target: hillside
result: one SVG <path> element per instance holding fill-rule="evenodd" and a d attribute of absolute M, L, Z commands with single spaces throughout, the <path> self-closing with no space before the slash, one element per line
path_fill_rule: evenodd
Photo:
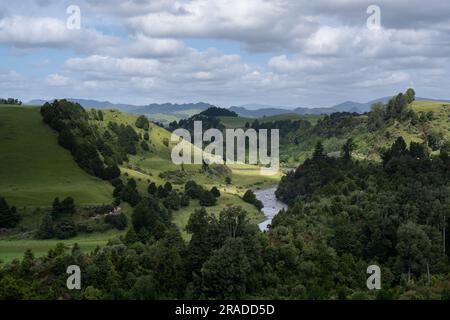
<path fill-rule="evenodd" d="M 98 245 L 105 245 L 109 239 L 116 238 L 124 232 L 110 229 L 103 231 L 102 226 L 97 224 L 87 233 L 80 232 L 76 237 L 63 240 L 38 240 L 33 237 L 54 198 L 73 197 L 78 209 L 73 217 L 74 223 L 91 224 L 96 221 L 91 219 L 93 208 L 85 206 L 109 204 L 113 201 L 113 188 L 110 183 L 89 175 L 79 167 L 68 150 L 63 149 L 58 143 L 58 133 L 43 122 L 38 107 L 12 107 L 0 107 L 0 135 L 5 138 L 1 140 L 0 148 L 8 151 L 1 157 L 0 176 L 0 197 L 5 197 L 9 204 L 16 206 L 23 219 L 15 229 L 0 235 L 0 258 L 7 261 L 21 257 L 26 249 L 32 249 L 37 256 L 43 255 L 57 243 L 62 242 L 68 248 L 79 242 L 83 251 L 90 251 Z M 128 154 L 129 161 L 120 165 L 122 181 L 126 182 L 132 178 L 136 181 L 138 190 L 141 195 L 146 195 L 148 184 L 153 181 L 158 187 L 170 182 L 175 190 L 182 193 L 186 182 L 192 179 L 208 191 L 215 185 L 222 193 L 216 205 L 207 209 L 212 213 L 217 214 L 229 205 L 239 205 L 248 212 L 248 217 L 253 224 L 260 223 L 265 217 L 252 205 L 240 199 L 247 189 L 275 185 L 281 176 L 262 177 L 258 167 L 246 165 L 221 166 L 211 165 L 206 170 L 200 165 L 186 165 L 182 167 L 171 163 L 171 149 L 175 144 L 169 141 L 172 133 L 150 122 L 148 133 L 149 150 L 144 150 L 139 146 L 135 155 Z M 96 110 L 88 110 L 88 124 L 102 135 L 111 130 L 111 124 L 130 126 L 135 130 L 142 142 L 146 131 L 136 127 L 136 116 L 113 109 L 104 109 L 100 120 Z M 192 212 L 201 207 L 198 200 L 191 200 L 188 206 L 172 212 L 172 220 L 179 228 L 184 238 L 190 239 L 184 228 Z M 124 214 L 130 219 L 133 209 L 123 201 L 120 205 Z M 225 183 L 227 177 L 231 178 L 232 184 Z"/>
<path fill-rule="evenodd" d="M 121 167 L 123 180 L 133 177 L 137 180 L 139 191 L 145 193 L 149 181 L 161 185 L 168 181 L 172 183 L 176 190 L 182 190 L 185 183 L 192 179 L 207 189 L 217 186 L 222 194 L 217 205 L 211 208 L 212 212 L 218 213 L 229 204 L 241 205 L 248 212 L 252 223 L 260 223 L 263 215 L 254 207 L 245 202 L 240 198 L 247 189 L 267 186 L 275 184 L 279 181 L 281 175 L 271 176 L 261 176 L 258 167 L 249 165 L 230 165 L 226 166 L 212 165 L 208 171 L 203 171 L 200 165 L 184 165 L 182 168 L 171 161 L 171 149 L 175 144 L 170 141 L 171 133 L 164 129 L 151 123 L 149 133 L 150 151 L 142 151 L 137 155 L 131 155 L 129 163 Z M 104 121 L 99 124 L 105 127 L 109 121 L 133 125 L 136 119 L 134 115 L 123 113 L 116 110 L 104 110 Z M 193 201 L 189 206 L 173 213 L 174 221 L 186 237 L 184 229 L 191 213 L 200 206 L 197 201 Z M 232 177 L 232 185 L 227 185 L 224 180 L 228 176 Z M 144 131 L 137 131 L 143 135 Z"/>
<path fill-rule="evenodd" d="M 444 141 L 450 139 L 450 103 L 424 100 L 416 100 L 411 105 L 411 109 L 417 114 L 426 117 L 427 113 L 432 113 L 432 119 L 414 124 L 410 121 L 398 121 L 393 119 L 381 123 L 379 128 L 372 128 L 374 122 L 370 115 L 365 115 L 338 113 L 325 117 L 315 126 L 306 131 L 290 132 L 287 137 L 289 143 L 283 144 L 280 153 L 281 161 L 288 167 L 303 162 L 306 158 L 311 156 L 317 142 L 321 141 L 327 153 L 332 154 L 338 154 L 342 146 L 347 139 L 352 138 L 357 146 L 354 152 L 356 158 L 380 161 L 380 152 L 392 144 L 399 136 L 403 137 L 408 144 L 412 141 L 425 142 L 432 136 L 438 136 L 440 141 Z"/>
<path fill-rule="evenodd" d="M 71 102 L 78 103 L 84 108 L 89 109 L 89 108 L 102 109 L 117 109 L 123 112 L 126 112 L 137 115 L 145 115 L 150 119 L 157 122 L 166 123 L 187 118 L 193 115 L 201 112 L 213 106 L 207 103 L 200 102 L 198 103 L 184 103 L 180 104 L 166 103 L 154 103 L 147 105 L 138 105 L 119 103 L 112 103 L 108 101 L 100 101 L 87 99 L 69 98 L 67 100 Z M 36 99 L 28 102 L 27 105 L 40 106 L 47 102 L 53 102 L 55 99 L 48 100 Z"/>
<path fill-rule="evenodd" d="M 18 207 L 25 206 L 50 206 L 54 198 L 71 196 L 77 199 L 79 204 L 86 205 L 108 203 L 112 201 L 112 188 L 108 183 L 89 175 L 79 168 L 68 151 L 59 146 L 55 132 L 43 123 L 38 108 L 28 108 L 13 106 L 1 106 L 0 111 L 0 149 L 2 153 L 0 160 L 0 195 L 7 198 L 9 202 Z"/>

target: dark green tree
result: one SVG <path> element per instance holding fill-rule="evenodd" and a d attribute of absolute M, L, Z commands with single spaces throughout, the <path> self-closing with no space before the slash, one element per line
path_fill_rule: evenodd
<path fill-rule="evenodd" d="M 316 145 L 313 154 L 313 159 L 322 159 L 326 157 L 326 156 L 322 142 L 318 141 Z"/>
<path fill-rule="evenodd" d="M 135 123 L 136 127 L 141 129 L 148 130 L 150 125 L 148 119 L 144 116 L 142 115 L 138 117 Z"/>
<path fill-rule="evenodd" d="M 200 195 L 199 200 L 200 205 L 203 206 L 207 207 L 214 206 L 217 204 L 217 199 L 212 192 L 205 190 L 203 190 Z"/>
<path fill-rule="evenodd" d="M 216 198 L 218 198 L 222 195 L 221 194 L 219 190 L 216 186 L 213 186 L 210 191 Z"/>
<path fill-rule="evenodd" d="M 39 239 L 50 239 L 54 237 L 54 232 L 52 215 L 50 214 L 46 214 L 42 219 L 41 223 L 38 230 L 35 236 Z"/>
<path fill-rule="evenodd" d="M 205 297 L 219 299 L 235 299 L 244 298 L 246 291 L 248 278 L 250 271 L 250 265 L 244 250 L 242 239 L 236 239 L 230 238 L 225 243 L 222 248 L 214 252 L 208 261 L 205 262 L 201 271 L 202 275 L 202 290 Z"/>
<path fill-rule="evenodd" d="M 349 138 L 344 144 L 342 148 L 342 156 L 344 160 L 344 161 L 348 162 L 351 161 L 352 157 L 352 153 L 356 147 L 356 145 L 353 140 L 352 138 Z"/>
<path fill-rule="evenodd" d="M 149 194 L 154 195 L 155 195 L 157 191 L 157 187 L 155 183 L 153 182 L 151 182 L 148 186 L 147 191 Z"/>
<path fill-rule="evenodd" d="M 5 199 L 0 197 L 0 228 L 13 228 L 18 224 L 20 220 L 20 216 L 17 212 L 16 208 L 14 206 L 10 207 Z"/>

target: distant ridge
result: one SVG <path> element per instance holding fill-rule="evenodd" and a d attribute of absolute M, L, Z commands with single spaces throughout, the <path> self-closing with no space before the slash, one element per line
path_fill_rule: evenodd
<path fill-rule="evenodd" d="M 137 105 L 114 103 L 107 101 L 101 101 L 85 99 L 67 98 L 68 101 L 78 103 L 85 108 L 108 109 L 118 109 L 122 111 L 139 115 L 143 114 L 154 120 L 168 122 L 161 119 L 161 117 L 154 118 L 151 116 L 156 114 L 165 115 L 178 119 L 187 118 L 195 113 L 199 113 L 215 106 L 204 102 L 179 104 L 167 103 L 158 104 L 154 103 L 147 105 Z M 28 105 L 40 106 L 47 102 L 51 102 L 55 99 L 49 100 L 36 99 L 25 103 Z"/>
<path fill-rule="evenodd" d="M 172 103 L 164 103 L 160 104 L 154 103 L 146 105 L 137 105 L 114 103 L 107 101 L 101 101 L 86 99 L 82 99 L 68 98 L 67 100 L 78 103 L 86 108 L 109 109 L 118 109 L 122 111 L 137 114 L 143 114 L 152 119 L 154 115 L 158 114 L 160 116 L 153 119 L 160 121 L 169 122 L 174 119 L 184 119 L 216 106 L 205 102 L 176 104 Z M 277 115 L 291 113 L 302 115 L 314 115 L 329 114 L 337 112 L 349 112 L 362 114 L 368 112 L 373 104 L 378 102 L 387 103 L 391 97 L 383 97 L 364 103 L 350 101 L 346 101 L 330 107 L 315 108 L 299 107 L 298 108 L 257 104 L 249 104 L 238 106 L 233 106 L 228 109 L 238 114 L 239 116 L 252 118 L 276 116 Z M 28 105 L 43 105 L 47 100 L 36 99 L 25 103 Z M 417 97 L 416 100 L 422 100 L 450 102 L 450 100 L 440 99 L 432 99 Z M 161 120 L 160 115 L 164 115 L 169 116 L 172 120 Z M 53 101 L 54 99 L 48 101 Z"/>
<path fill-rule="evenodd" d="M 314 115 L 329 114 L 337 112 L 349 112 L 362 114 L 370 111 L 372 105 L 379 102 L 383 103 L 387 103 L 391 97 L 389 96 L 380 98 L 364 103 L 348 101 L 335 105 L 331 107 L 313 108 L 300 107 L 296 108 L 280 107 L 274 107 L 266 105 L 248 104 L 249 105 L 235 106 L 231 107 L 230 110 L 234 111 L 240 116 L 253 118 L 274 116 L 282 114 L 293 113 L 301 115 Z M 433 99 L 418 97 L 415 100 L 424 100 L 433 101 L 450 102 L 450 100 L 440 99 Z M 262 106 L 262 108 L 257 109 L 255 106 Z"/>

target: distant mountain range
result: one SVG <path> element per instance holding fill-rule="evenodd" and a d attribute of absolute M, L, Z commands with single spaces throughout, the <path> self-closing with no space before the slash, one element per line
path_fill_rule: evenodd
<path fill-rule="evenodd" d="M 266 116 L 272 116 L 287 113 L 293 113 L 303 115 L 311 115 L 330 114 L 336 112 L 347 112 L 364 113 L 369 111 L 372 104 L 379 102 L 387 103 L 390 97 L 383 97 L 366 103 L 362 103 L 351 101 L 347 101 L 331 107 L 312 108 L 300 107 L 296 108 L 264 106 L 260 108 L 255 107 L 263 105 L 245 105 L 236 107 L 232 107 L 229 109 L 237 113 L 241 116 L 254 118 Z"/>
<path fill-rule="evenodd" d="M 122 104 L 118 104 L 107 101 L 102 101 L 83 99 L 68 98 L 69 101 L 78 103 L 85 108 L 108 109 L 118 109 L 125 112 L 142 115 L 140 114 L 146 115 L 153 120 L 163 122 L 170 122 L 170 121 L 183 119 L 206 110 L 209 108 L 214 106 L 205 102 L 194 103 L 174 104 L 170 103 L 156 104 L 156 103 L 140 106 L 141 105 Z M 37 100 L 32 100 L 26 103 L 28 105 L 43 105 L 47 100 L 36 99 Z M 48 100 L 49 102 L 54 100 Z"/>
<path fill-rule="evenodd" d="M 194 114 L 199 113 L 209 108 L 215 106 L 204 102 L 194 103 L 175 104 L 169 103 L 157 104 L 155 103 L 143 106 L 127 104 L 118 104 L 107 101 L 102 101 L 83 99 L 76 99 L 70 98 L 66 100 L 78 103 L 86 108 L 109 109 L 118 109 L 122 111 L 137 114 L 143 114 L 154 120 L 164 122 L 168 122 L 190 117 Z M 291 113 L 302 115 L 311 115 L 330 114 L 336 112 L 353 112 L 362 114 L 369 111 L 373 104 L 378 102 L 387 103 L 390 97 L 384 97 L 364 103 L 348 101 L 329 107 L 314 108 L 300 107 L 296 108 L 279 106 L 274 106 L 258 104 L 249 104 L 238 106 L 233 106 L 229 108 L 232 111 L 236 112 L 239 116 L 253 118 L 273 116 L 282 114 Z M 48 100 L 31 100 L 26 105 L 42 105 Z M 416 100 L 424 100 L 450 102 L 450 100 L 440 100 L 423 98 L 417 97 Z"/>

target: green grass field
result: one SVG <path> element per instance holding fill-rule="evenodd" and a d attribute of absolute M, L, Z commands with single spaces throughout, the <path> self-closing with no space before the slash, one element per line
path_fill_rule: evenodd
<path fill-rule="evenodd" d="M 0 107 L 0 150 L 2 150 L 0 157 L 0 196 L 5 197 L 10 204 L 20 208 L 24 206 L 40 206 L 47 207 L 51 205 L 53 200 L 57 196 L 61 198 L 71 195 L 81 205 L 109 203 L 112 201 L 112 188 L 108 183 L 89 175 L 79 168 L 68 151 L 59 146 L 57 142 L 57 134 L 50 128 L 43 123 L 38 108 L 28 108 L 13 106 L 9 107 Z"/>
<path fill-rule="evenodd" d="M 79 236 L 78 236 L 68 240 L 59 240 L 55 239 L 47 240 L 37 240 L 21 239 L 17 240 L 13 239 L 9 240 L 0 240 L 0 259 L 4 262 L 9 262 L 15 259 L 21 259 L 26 250 L 31 249 L 34 255 L 38 257 L 46 255 L 49 250 L 54 248 L 59 243 L 63 243 L 68 250 L 76 243 L 78 244 L 83 252 L 89 252 L 94 250 L 98 246 L 103 246 L 107 244 L 108 240 L 116 238 L 125 233 L 124 232 L 112 231 L 109 232 Z"/>

